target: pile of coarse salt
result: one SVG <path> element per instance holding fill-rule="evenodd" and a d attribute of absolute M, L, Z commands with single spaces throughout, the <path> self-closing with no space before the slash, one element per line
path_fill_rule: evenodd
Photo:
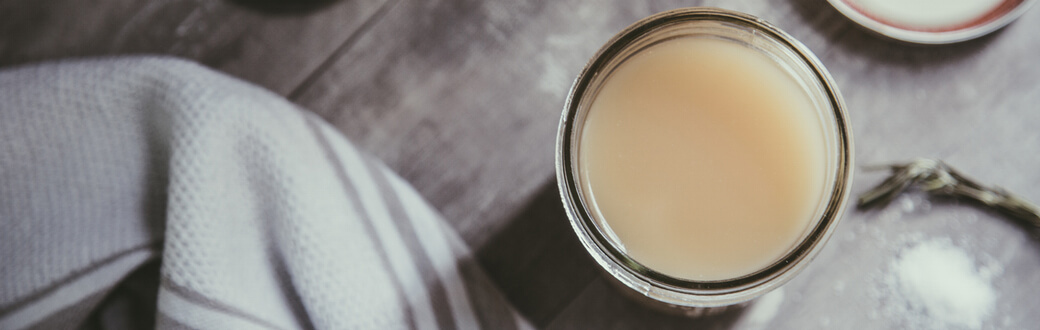
<path fill-rule="evenodd" d="M 893 288 L 897 288 L 898 295 L 904 299 L 909 308 L 908 327 L 937 327 L 941 328 L 956 327 L 977 329 L 981 328 L 993 311 L 998 296 L 991 283 L 991 279 L 996 272 L 992 269 L 980 269 L 976 264 L 974 259 L 963 250 L 955 246 L 948 240 L 932 240 L 920 243 L 908 249 L 892 264 L 890 280 Z"/>

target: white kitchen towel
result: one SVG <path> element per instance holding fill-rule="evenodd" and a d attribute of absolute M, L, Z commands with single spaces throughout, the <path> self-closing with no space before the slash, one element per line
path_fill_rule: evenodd
<path fill-rule="evenodd" d="M 133 328 L 125 319 L 144 319 L 161 329 L 337 329 L 530 328 L 529 324 L 512 309 L 483 274 L 457 233 L 405 182 L 372 157 L 360 151 L 319 118 L 298 108 L 275 94 L 186 61 L 157 57 L 127 57 L 59 62 L 0 71 L 0 329 Z M 157 291 L 157 308 L 143 310 L 119 300 L 119 291 L 140 275 Z M 146 270 L 149 264 L 161 264 L 154 276 Z M 119 314 L 155 313 L 152 317 Z"/>

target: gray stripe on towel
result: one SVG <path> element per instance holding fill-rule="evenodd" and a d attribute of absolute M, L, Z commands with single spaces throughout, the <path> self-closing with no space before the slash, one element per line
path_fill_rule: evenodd
<path fill-rule="evenodd" d="M 381 242 L 366 212 L 363 212 L 364 208 L 357 190 L 345 171 L 344 164 L 340 159 L 313 117 L 305 114 L 305 120 L 308 126 L 314 134 L 318 143 L 325 152 L 325 155 L 336 174 L 342 184 L 345 193 L 355 207 L 356 213 L 363 220 L 360 221 L 365 229 L 367 236 L 377 242 L 379 246 L 383 246 L 384 242 Z M 381 266 L 389 272 L 394 278 L 394 283 L 399 301 L 408 302 L 402 287 L 402 280 L 398 274 L 394 271 L 390 264 L 389 257 L 384 249 L 377 249 L 376 253 L 380 256 Z M 407 303 L 402 306 L 405 309 L 403 314 L 407 318 L 406 322 L 411 329 L 416 329 L 415 319 L 411 307 Z"/>
<path fill-rule="evenodd" d="M 392 219 L 399 231 L 407 247 L 415 258 L 419 274 L 427 288 L 431 305 L 437 318 L 438 328 L 443 329 L 456 329 L 455 321 L 452 315 L 451 305 L 448 300 L 445 288 L 432 262 L 427 256 L 428 251 L 421 245 L 411 221 L 403 210 L 405 206 L 401 203 L 381 168 L 370 159 L 366 159 L 365 163 L 369 173 L 374 179 L 390 213 Z"/>
<path fill-rule="evenodd" d="M 196 305 L 202 307 L 244 320 L 269 329 L 282 329 L 273 323 L 223 302 L 213 299 L 191 289 L 175 283 L 166 276 L 162 276 L 160 282 L 160 287 L 173 294 L 175 294 L 183 299 Z"/>
<path fill-rule="evenodd" d="M 198 330 L 187 325 L 182 323 L 160 311 L 157 311 L 156 320 L 156 324 L 155 328 L 165 330 Z"/>

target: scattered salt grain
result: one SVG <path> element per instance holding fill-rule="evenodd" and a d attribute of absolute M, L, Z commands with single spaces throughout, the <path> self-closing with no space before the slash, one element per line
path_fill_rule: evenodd
<path fill-rule="evenodd" d="M 844 281 L 837 281 L 834 285 L 834 287 L 833 288 L 836 293 L 840 293 L 844 292 L 845 288 L 845 284 Z"/>
<path fill-rule="evenodd" d="M 990 278 L 993 274 L 989 272 L 980 272 L 971 256 L 948 241 L 934 240 L 921 243 L 907 250 L 903 254 L 893 265 L 894 279 L 898 281 L 899 290 L 912 312 L 924 313 L 935 324 L 979 329 L 994 309 L 996 294 L 990 282 Z"/>
<path fill-rule="evenodd" d="M 915 210 L 916 206 L 914 202 L 911 198 L 904 196 L 899 199 L 899 202 L 902 210 L 907 213 L 912 212 Z"/>
<path fill-rule="evenodd" d="M 755 300 L 744 315 L 740 329 L 767 329 L 766 325 L 777 315 L 784 300 L 784 293 L 782 287 Z"/>

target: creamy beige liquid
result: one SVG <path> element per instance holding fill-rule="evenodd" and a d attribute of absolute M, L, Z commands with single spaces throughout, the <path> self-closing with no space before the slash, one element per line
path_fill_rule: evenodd
<path fill-rule="evenodd" d="M 657 44 L 631 57 L 609 77 L 592 104 L 581 135 L 579 164 L 586 197 L 623 245 L 628 254 L 647 267 L 671 276 L 699 281 L 722 280 L 746 275 L 771 265 L 788 252 L 806 233 L 821 196 L 825 170 L 825 145 L 822 126 L 806 91 L 773 61 L 762 54 L 731 42 L 704 38 L 681 38 Z"/>

